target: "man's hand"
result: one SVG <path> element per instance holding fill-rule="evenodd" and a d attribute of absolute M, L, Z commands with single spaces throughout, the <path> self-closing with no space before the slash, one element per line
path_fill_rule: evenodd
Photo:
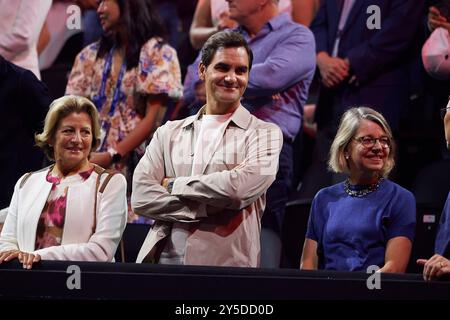
<path fill-rule="evenodd" d="M 349 64 L 348 59 L 343 59 L 336 57 L 331 57 L 325 52 L 319 52 L 317 55 L 317 65 L 319 69 L 322 79 L 323 84 L 328 88 L 332 88 L 338 85 L 345 79 L 349 76 L 349 71 L 350 67 Z"/>
<path fill-rule="evenodd" d="M 436 28 L 441 27 L 447 29 L 450 33 L 450 24 L 445 17 L 441 15 L 440 11 L 436 8 L 436 7 L 433 6 L 429 7 L 428 18 L 428 26 L 431 32 L 433 32 Z"/>

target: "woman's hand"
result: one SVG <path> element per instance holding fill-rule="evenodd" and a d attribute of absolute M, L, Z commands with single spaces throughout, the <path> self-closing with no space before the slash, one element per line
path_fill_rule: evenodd
<path fill-rule="evenodd" d="M 420 265 L 424 266 L 423 273 L 424 280 L 434 280 L 445 274 L 450 274 L 450 261 L 444 257 L 438 254 L 434 254 L 430 259 L 418 259 L 417 262 Z"/>
<path fill-rule="evenodd" d="M 19 262 L 23 264 L 23 268 L 26 269 L 31 269 L 33 263 L 35 263 L 41 260 L 41 256 L 38 254 L 23 252 L 19 250 L 10 250 L 8 251 L 0 252 L 0 265 L 3 261 L 7 262 L 17 258 Z"/>
<path fill-rule="evenodd" d="M 20 250 L 7 250 L 9 251 L 0 252 L 0 264 L 4 261 L 6 262 L 12 260 L 19 257 L 17 256 L 20 254 Z"/>
<path fill-rule="evenodd" d="M 23 264 L 23 268 L 26 269 L 31 269 L 33 264 L 34 263 L 38 262 L 41 260 L 41 256 L 38 254 L 24 252 L 20 252 L 18 256 L 19 261 Z"/>

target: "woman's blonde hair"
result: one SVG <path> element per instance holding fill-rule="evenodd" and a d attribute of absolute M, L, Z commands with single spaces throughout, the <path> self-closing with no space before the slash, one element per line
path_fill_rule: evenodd
<path fill-rule="evenodd" d="M 91 151 L 96 149 L 100 143 L 100 128 L 98 112 L 94 104 L 88 99 L 83 97 L 72 95 L 67 95 L 53 101 L 46 116 L 43 132 L 35 135 L 35 141 L 37 146 L 39 146 L 50 160 L 54 160 L 54 148 L 50 145 L 54 142 L 55 134 L 61 120 L 72 113 L 79 113 L 84 112 L 88 114 L 92 123 L 92 133 L 93 137 Z"/>
<path fill-rule="evenodd" d="M 346 111 L 341 118 L 340 124 L 336 135 L 330 149 L 328 165 L 331 170 L 337 173 L 343 172 L 346 173 L 350 173 L 350 171 L 347 160 L 344 153 L 346 152 L 349 144 L 354 137 L 360 125 L 362 120 L 369 120 L 379 125 L 383 129 L 390 140 L 390 151 L 386 162 L 380 173 L 383 177 L 387 177 L 395 165 L 395 144 L 390 126 L 384 117 L 378 112 L 368 107 L 355 107 Z"/>

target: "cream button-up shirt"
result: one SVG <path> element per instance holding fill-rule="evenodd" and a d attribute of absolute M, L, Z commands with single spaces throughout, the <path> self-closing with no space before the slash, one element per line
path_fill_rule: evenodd
<path fill-rule="evenodd" d="M 204 161 L 199 174 L 191 175 L 195 146 L 200 127 L 199 118 L 204 110 L 202 108 L 197 115 L 181 120 L 167 123 L 156 131 L 150 144 L 135 170 L 133 181 L 132 205 L 135 213 L 157 220 L 146 238 L 138 255 L 137 262 L 153 261 L 161 250 L 170 235 L 173 223 L 184 224 L 189 233 L 187 238 L 183 264 L 191 265 L 258 267 L 260 258 L 260 243 L 261 219 L 265 206 L 265 193 L 274 180 L 278 169 L 278 160 L 283 140 L 281 130 L 274 124 L 262 121 L 250 114 L 244 107 L 239 106 L 222 129 L 215 144 L 203 157 Z M 171 194 L 160 184 L 165 177 L 175 178 Z"/>

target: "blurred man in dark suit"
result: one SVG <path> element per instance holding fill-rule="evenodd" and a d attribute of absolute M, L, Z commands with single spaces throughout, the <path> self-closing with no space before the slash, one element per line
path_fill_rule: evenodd
<path fill-rule="evenodd" d="M 34 133 L 40 129 L 43 123 L 50 102 L 46 86 L 40 81 L 36 77 L 32 72 L 17 66 L 9 62 L 0 55 L 0 120 L 2 124 L 0 127 L 0 179 L 1 183 L 0 192 L 0 208 L 8 207 L 16 181 L 26 172 L 36 170 L 42 167 L 43 163 L 43 154 L 38 148 L 34 146 Z"/>

